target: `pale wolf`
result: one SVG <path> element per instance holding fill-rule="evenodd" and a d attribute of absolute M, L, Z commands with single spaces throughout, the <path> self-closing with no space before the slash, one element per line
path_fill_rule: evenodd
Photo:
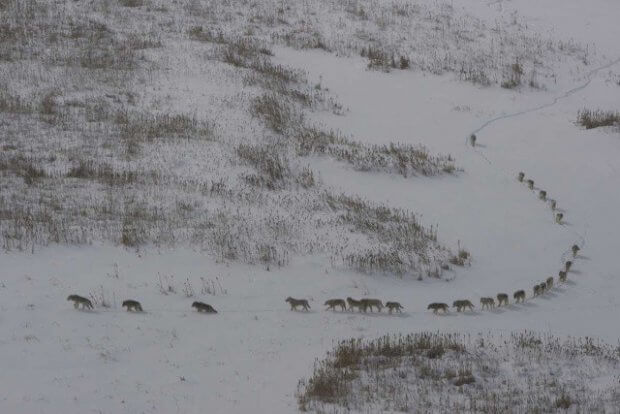
<path fill-rule="evenodd" d="M 74 308 L 78 309 L 79 305 L 81 305 L 83 310 L 84 308 L 93 309 L 93 307 L 92 302 L 88 299 L 84 297 L 82 297 L 78 295 L 72 294 L 67 297 L 68 302 L 69 301 L 73 301 L 74 303 Z"/>
<path fill-rule="evenodd" d="M 402 313 L 403 306 L 398 302 L 390 301 L 385 303 L 385 307 L 387 307 L 389 311 L 390 315 L 393 311 L 397 311 L 398 313 Z"/>
<path fill-rule="evenodd" d="M 482 304 L 482 309 L 486 309 L 484 308 L 490 309 L 495 307 L 495 302 L 494 298 L 490 297 L 482 297 L 480 300 L 481 306 Z"/>
<path fill-rule="evenodd" d="M 534 181 L 530 179 L 529 180 L 528 178 L 527 183 L 529 189 L 533 189 L 534 187 Z"/>
<path fill-rule="evenodd" d="M 557 213 L 555 217 L 555 220 L 557 224 L 562 224 L 563 214 L 561 213 Z"/>
<path fill-rule="evenodd" d="M 307 299 L 297 299 L 290 297 L 288 297 L 285 301 L 289 303 L 291 307 L 291 310 L 297 310 L 297 307 L 300 306 L 306 311 L 310 310 L 310 306 Z"/>
<path fill-rule="evenodd" d="M 540 285 L 536 284 L 533 288 L 533 295 L 534 297 L 538 296 L 541 292 L 540 291 Z"/>
<path fill-rule="evenodd" d="M 498 293 L 497 296 L 498 302 L 498 306 L 499 308 L 502 304 L 507 305 L 509 304 L 509 298 L 508 294 L 504 293 Z"/>
<path fill-rule="evenodd" d="M 474 305 L 468 300 L 457 300 L 453 302 L 453 307 L 457 307 L 457 312 L 460 312 L 466 308 L 468 308 L 473 311 Z"/>
<path fill-rule="evenodd" d="M 382 312 L 381 311 L 383 307 L 383 303 L 380 301 L 382 300 L 365 298 L 360 300 L 362 302 L 364 313 L 369 308 L 371 313 L 373 311 L 373 307 L 376 307 L 378 312 Z"/>
<path fill-rule="evenodd" d="M 513 298 L 514 298 L 516 303 L 522 302 L 525 300 L 526 296 L 526 295 L 524 290 L 519 290 L 514 293 Z"/>
<path fill-rule="evenodd" d="M 356 308 L 361 312 L 365 307 L 362 301 L 360 300 L 356 300 L 350 297 L 347 297 L 347 302 L 349 311 L 350 310 L 354 310 L 352 309 Z"/>
<path fill-rule="evenodd" d="M 191 307 L 195 308 L 198 312 L 213 313 L 217 313 L 217 311 L 210 305 L 202 302 L 196 301 L 192 303 Z"/>
<path fill-rule="evenodd" d="M 557 203 L 555 202 L 557 201 L 552 199 L 548 202 L 550 203 L 550 207 L 552 211 L 555 211 Z"/>
<path fill-rule="evenodd" d="M 525 177 L 525 173 L 523 172 L 519 172 L 517 178 L 519 182 L 523 182 L 523 181 Z"/>
<path fill-rule="evenodd" d="M 346 304 L 344 300 L 342 299 L 330 299 L 326 301 L 324 305 L 329 307 L 327 309 L 335 310 L 336 307 L 340 307 L 342 311 L 346 311 Z"/>
<path fill-rule="evenodd" d="M 469 142 L 472 147 L 475 147 L 477 138 L 475 134 L 471 134 L 469 138 Z"/>
<path fill-rule="evenodd" d="M 142 312 L 143 310 L 140 303 L 138 301 L 132 300 L 126 300 L 122 302 L 122 307 L 126 307 L 128 312 L 129 311 L 137 311 Z"/>
<path fill-rule="evenodd" d="M 573 256 L 575 258 L 580 250 L 579 245 L 578 247 L 575 243 L 571 248 Z"/>
<path fill-rule="evenodd" d="M 572 261 L 566 261 L 565 264 L 565 272 L 567 272 L 567 274 L 572 266 Z"/>
<path fill-rule="evenodd" d="M 441 310 L 445 313 L 448 312 L 448 305 L 445 303 L 432 303 L 428 305 L 427 309 L 430 310 L 432 309 L 434 314 L 438 313 L 439 310 Z"/>

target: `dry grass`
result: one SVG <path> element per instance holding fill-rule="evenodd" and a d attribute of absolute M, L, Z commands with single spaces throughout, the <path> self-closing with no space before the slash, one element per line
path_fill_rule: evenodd
<path fill-rule="evenodd" d="M 523 412 L 534 413 L 561 412 L 574 406 L 581 412 L 610 412 L 620 399 L 620 392 L 613 384 L 603 387 L 593 383 L 617 372 L 620 365 L 619 350 L 588 338 L 565 340 L 523 332 L 504 338 L 480 335 L 476 337 L 433 333 L 387 336 L 372 340 L 354 339 L 340 342 L 323 360 L 317 361 L 310 379 L 299 381 L 297 398 L 301 411 L 343 413 L 351 410 L 363 412 L 459 412 L 478 413 Z M 561 369 L 561 377 L 555 373 Z"/>
<path fill-rule="evenodd" d="M 578 113 L 577 123 L 588 129 L 592 129 L 600 127 L 615 126 L 620 126 L 620 112 L 616 111 L 592 110 L 584 109 Z"/>
<path fill-rule="evenodd" d="M 379 171 L 407 175 L 434 175 L 455 171 L 451 157 L 435 157 L 422 148 L 397 144 L 373 147 L 359 144 L 337 132 L 326 132 L 304 124 L 306 110 L 342 112 L 342 107 L 319 85 L 310 85 L 303 72 L 273 63 L 271 46 L 282 39 L 265 32 L 286 24 L 287 9 L 270 18 L 258 6 L 253 18 L 260 26 L 238 22 L 248 10 L 233 3 L 178 2 L 113 0 L 91 4 L 69 1 L 2 1 L 0 32 L 0 188 L 0 245 L 5 250 L 31 250 L 54 243 L 83 244 L 105 241 L 135 249 L 148 247 L 188 245 L 224 261 L 237 261 L 269 267 L 287 265 L 294 254 L 328 254 L 336 267 L 351 267 L 365 272 L 405 276 L 422 274 L 445 263 L 451 254 L 436 242 L 436 228 L 422 228 L 413 214 L 367 203 L 351 196 L 327 196 L 317 174 L 303 157 L 330 156 L 361 171 Z M 187 75 L 220 81 L 227 87 L 203 99 L 189 113 L 186 92 L 177 86 L 166 88 Z M 308 37 L 308 47 L 324 47 L 320 36 Z"/>

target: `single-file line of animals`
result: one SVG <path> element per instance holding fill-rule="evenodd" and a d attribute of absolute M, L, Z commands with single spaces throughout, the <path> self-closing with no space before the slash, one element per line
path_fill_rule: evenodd
<path fill-rule="evenodd" d="M 399 302 L 389 301 L 384 304 L 380 299 L 365 298 L 358 300 L 348 297 L 346 301 L 342 299 L 330 299 L 325 302 L 326 310 L 354 311 L 356 309 L 360 312 L 372 312 L 374 308 L 380 313 L 384 307 L 388 309 L 389 315 L 394 312 L 401 313 L 404 308 Z M 73 301 L 75 309 L 93 309 L 93 304 L 89 299 L 72 293 L 66 300 Z M 549 277 L 539 284 L 533 286 L 533 297 L 539 296 L 552 289 L 554 285 L 554 277 Z M 295 312 L 299 308 L 308 312 L 311 308 L 308 300 L 288 297 L 285 300 Z M 457 312 L 462 312 L 468 309 L 473 312 L 474 306 L 468 298 L 454 301 L 452 307 L 456 308 Z M 198 312 L 214 314 L 218 312 L 210 305 L 196 300 L 191 306 Z M 446 314 L 449 310 L 449 304 L 440 302 L 434 302 L 428 305 L 427 310 L 432 310 L 436 315 L 440 311 Z M 130 299 L 124 301 L 121 305 L 129 311 L 144 312 L 140 302 Z M 496 308 L 496 303 L 494 297 L 482 297 L 480 300 L 481 308 L 489 310 Z M 559 282 L 566 282 L 568 273 L 572 266 L 573 261 L 565 261 L 564 269 L 559 271 L 558 276 Z M 547 197 L 547 191 L 539 190 L 538 199 L 549 203 L 552 211 L 556 212 L 556 201 Z M 497 293 L 497 307 L 509 306 L 509 295 L 505 293 Z M 515 303 L 523 303 L 526 298 L 526 290 L 518 290 L 513 293 Z M 534 190 L 534 181 L 530 179 L 525 180 L 524 172 L 519 172 L 516 179 L 520 182 L 525 182 L 530 190 Z M 580 248 L 575 243 L 571 248 L 573 258 L 576 258 Z M 555 222 L 562 225 L 563 213 L 555 213 Z M 472 135 L 470 143 L 475 146 L 475 135 Z"/>
<path fill-rule="evenodd" d="M 67 297 L 67 301 L 73 301 L 75 310 L 80 308 L 80 307 L 84 310 L 88 309 L 90 310 L 94 309 L 93 302 L 89 299 L 76 294 L 72 294 Z M 198 301 L 194 301 L 191 306 L 193 308 L 200 313 L 211 313 L 213 314 L 218 313 L 211 305 Z M 126 308 L 129 313 L 129 311 L 138 312 L 143 312 L 143 309 L 141 303 L 132 299 L 123 301 L 122 307 Z"/>
<path fill-rule="evenodd" d="M 544 202 L 548 202 L 551 210 L 554 214 L 554 219 L 557 224 L 563 224 L 564 214 L 561 212 L 557 212 L 557 202 L 553 199 L 549 199 L 547 195 L 547 191 L 539 189 L 538 194 L 538 198 Z M 531 190 L 535 190 L 534 184 L 535 184 L 534 180 L 530 179 L 525 179 L 525 172 L 519 172 L 517 176 L 517 180 L 522 183 L 526 183 L 528 188 Z"/>
<path fill-rule="evenodd" d="M 552 289 L 554 285 L 554 278 L 550 276 L 547 280 L 539 284 L 534 285 L 533 290 L 533 297 L 539 296 Z M 453 302 L 453 306 L 459 312 L 463 311 L 467 309 L 473 310 L 474 306 L 470 300 L 458 300 Z M 448 304 L 444 303 L 435 302 L 428 305 L 428 310 L 433 310 L 434 313 L 442 312 L 447 313 L 449 308 Z M 480 299 L 481 309 L 494 309 L 496 305 L 494 297 L 482 297 Z M 497 307 L 505 306 L 509 305 L 509 295 L 505 293 L 498 293 L 497 296 Z M 525 290 L 516 290 L 513 295 L 514 303 L 523 303 L 527 296 Z M 560 282 L 566 282 L 568 269 L 572 266 L 572 261 L 566 261 L 564 270 L 559 271 L 558 278 Z M 573 253 L 579 250 L 578 246 L 573 245 Z"/>
<path fill-rule="evenodd" d="M 336 298 L 325 301 L 326 310 L 335 311 L 339 309 L 343 311 L 373 312 L 375 310 L 380 313 L 385 307 L 389 314 L 396 313 L 401 313 L 404 308 L 399 302 L 389 301 L 384 304 L 381 300 L 372 298 L 354 299 L 348 296 L 346 300 Z M 73 294 L 67 297 L 67 301 L 73 301 L 75 309 L 94 309 L 92 302 L 88 298 Z M 290 305 L 291 310 L 298 310 L 309 311 L 311 307 L 307 299 L 299 299 L 288 297 L 284 300 Z M 554 287 L 554 277 L 549 277 L 543 282 L 533 287 L 533 297 L 540 296 Z M 457 312 L 462 312 L 468 309 L 473 312 L 475 306 L 468 298 L 454 301 L 452 307 L 456 308 Z M 122 306 L 129 312 L 144 312 L 141 303 L 131 298 L 122 302 Z M 214 314 L 219 313 L 210 305 L 196 300 L 191 306 L 198 312 Z M 449 305 L 445 303 L 434 302 L 428 305 L 427 310 L 431 310 L 436 314 L 440 311 L 446 314 L 449 310 Z M 496 305 L 495 299 L 491 297 L 481 297 L 480 302 L 482 309 L 494 309 Z M 566 282 L 568 272 L 572 266 L 572 261 L 565 261 L 564 270 L 559 271 L 558 278 L 560 282 Z M 509 295 L 505 293 L 497 293 L 497 307 L 509 305 Z M 514 303 L 523 303 L 526 298 L 526 290 L 517 290 L 513 295 Z M 580 249 L 577 245 L 573 245 L 571 249 L 575 258 Z"/>

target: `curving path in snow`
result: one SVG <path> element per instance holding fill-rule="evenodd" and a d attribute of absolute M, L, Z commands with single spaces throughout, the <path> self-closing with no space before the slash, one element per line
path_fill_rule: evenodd
<path fill-rule="evenodd" d="M 425 178 L 405 178 L 390 175 L 360 173 L 331 160 L 316 159 L 312 162 L 325 182 L 336 188 L 418 212 L 426 224 L 438 224 L 442 241 L 452 246 L 459 242 L 474 254 L 474 265 L 468 269 L 458 270 L 449 285 L 438 282 L 412 283 L 417 291 L 427 292 L 424 301 L 415 305 L 420 312 L 430 300 L 450 302 L 462 296 L 477 301 L 479 297 L 523 289 L 531 296 L 531 287 L 558 272 L 570 253 L 572 243 L 584 246 L 586 233 L 596 246 L 614 243 L 607 233 L 609 226 L 615 227 L 610 206 L 620 207 L 620 199 L 607 197 L 612 188 L 604 185 L 620 178 L 617 167 L 620 145 L 605 131 L 584 131 L 573 124 L 577 113 L 588 101 L 613 101 L 618 92 L 608 85 L 601 73 L 618 63 L 620 58 L 587 72 L 583 82 L 555 98 L 544 92 L 515 92 L 460 84 L 449 77 L 436 77 L 407 72 L 380 73 L 367 71 L 363 59 L 340 59 L 321 53 L 281 50 L 278 54 L 281 61 L 308 70 L 311 79 L 318 79 L 337 96 L 349 112 L 342 117 L 315 113 L 314 120 L 331 128 L 337 128 L 364 142 L 381 144 L 396 141 L 422 143 L 435 151 L 452 154 L 465 171 L 460 177 Z M 604 323 L 563 329 L 563 311 L 588 310 L 593 312 L 618 308 L 618 301 L 608 293 L 610 269 L 617 268 L 610 250 L 591 252 L 588 247 L 566 286 L 557 287 L 548 297 L 528 301 L 528 315 L 505 315 L 504 323 L 517 329 L 541 327 L 538 320 L 544 314 L 544 329 L 557 334 L 607 334 L 615 340 L 618 332 L 609 333 Z M 515 181 L 518 170 L 535 180 L 537 189 L 545 189 L 565 214 L 566 224 L 558 226 L 548 205 L 537 199 L 537 194 Z M 466 145 L 454 147 L 453 136 L 470 136 L 462 131 L 477 133 L 479 145 L 474 152 Z M 589 165 L 592 158 L 601 162 L 597 167 Z M 601 200 L 610 200 L 601 211 Z M 591 182 L 602 182 L 604 186 L 592 186 Z"/>
<path fill-rule="evenodd" d="M 13 413 L 203 413 L 259 413 L 286 414 L 298 411 L 294 396 L 298 380 L 311 374 L 314 362 L 341 339 L 422 330 L 476 333 L 491 331 L 499 336 L 526 329 L 566 336 L 591 336 L 616 344 L 620 335 L 617 318 L 620 307 L 620 265 L 618 260 L 620 157 L 619 134 L 603 130 L 584 131 L 573 124 L 581 108 L 618 108 L 620 90 L 604 72 L 613 66 L 598 67 L 578 86 L 557 97 L 546 91 L 509 91 L 496 88 L 478 88 L 452 79 L 409 72 L 380 73 L 367 71 L 363 59 L 344 59 L 313 51 L 299 52 L 281 49 L 276 56 L 281 62 L 307 69 L 311 78 L 329 88 L 349 110 L 345 117 L 315 112 L 313 120 L 352 134 L 357 139 L 370 143 L 401 141 L 426 144 L 432 152 L 451 153 L 466 172 L 455 177 L 413 178 L 359 172 L 325 158 L 308 159 L 325 183 L 344 191 L 418 212 L 424 224 L 439 224 L 440 241 L 453 247 L 459 242 L 474 254 L 473 266 L 445 274 L 451 281 L 425 279 L 421 282 L 385 277 L 373 277 L 333 270 L 327 257 L 296 258 L 288 268 L 267 271 L 258 267 L 216 263 L 202 251 L 154 249 L 138 253 L 112 246 L 50 247 L 34 255 L 14 253 L 0 255 L 0 358 L 4 381 L 0 382 L 0 412 Z M 566 284 L 539 298 L 492 311 L 436 316 L 425 309 L 430 301 L 450 301 L 466 297 L 477 303 L 478 298 L 530 287 L 558 271 L 577 233 L 589 240 Z M 536 17 L 546 12 L 562 15 L 559 30 L 571 34 L 576 25 L 588 39 L 599 40 L 611 50 L 617 45 L 617 14 L 604 12 L 618 7 L 615 0 L 595 0 L 600 8 L 575 0 L 566 0 L 561 8 L 534 0 L 496 1 L 492 7 L 510 8 L 524 6 Z M 401 302 L 406 310 L 402 316 L 323 311 L 326 298 L 371 296 Z M 193 299 L 183 295 L 183 282 L 189 278 L 200 292 L 200 278 L 220 279 L 225 292 L 197 295 L 220 311 L 218 315 L 199 315 L 189 308 Z M 557 226 L 548 207 L 514 178 L 522 170 L 565 209 L 567 225 Z M 79 313 L 64 298 L 72 292 L 83 294 L 104 292 L 113 308 Z M 465 145 L 455 145 L 455 138 L 469 135 L 466 131 L 476 131 L 484 159 Z M 289 296 L 310 298 L 311 312 L 290 312 L 284 299 Z M 133 315 L 119 310 L 118 303 L 127 298 L 139 299 L 147 312 Z M 176 293 L 161 294 L 157 274 L 171 277 Z M 469 7 L 488 9 L 487 2 L 467 2 Z"/>

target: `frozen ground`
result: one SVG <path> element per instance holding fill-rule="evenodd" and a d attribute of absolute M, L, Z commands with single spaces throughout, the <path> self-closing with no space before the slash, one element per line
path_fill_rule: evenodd
<path fill-rule="evenodd" d="M 334 269 L 325 255 L 293 257 L 288 267 L 280 268 L 218 263 L 204 251 L 147 247 L 137 251 L 99 243 L 86 247 L 51 246 L 32 254 L 11 252 L 0 255 L 0 365 L 3 371 L 0 387 L 0 411 L 10 413 L 100 413 L 297 412 L 295 393 L 298 380 L 311 374 L 314 362 L 341 339 L 423 331 L 505 334 L 525 329 L 561 336 L 591 336 L 615 345 L 620 339 L 617 317 L 620 307 L 620 265 L 617 260 L 620 201 L 620 135 L 612 129 L 584 130 L 573 123 L 580 108 L 618 109 L 620 62 L 593 73 L 559 73 L 560 84 L 547 90 L 483 88 L 459 81 L 450 74 L 438 76 L 412 71 L 367 72 L 365 59 L 275 47 L 275 61 L 305 69 L 310 79 L 328 89 L 348 111 L 340 117 L 316 110 L 310 120 L 341 131 L 364 143 L 423 143 L 434 153 L 450 153 L 465 171 L 455 176 L 426 178 L 359 172 L 327 158 L 313 157 L 307 161 L 327 187 L 416 211 L 425 225 L 439 224 L 439 241 L 453 247 L 458 242 L 473 254 L 472 266 L 446 273 L 448 280 L 416 280 L 370 276 Z M 587 69 L 592 70 L 620 57 L 617 49 L 619 4 L 611 0 L 571 1 L 547 8 L 528 0 L 472 3 L 470 13 L 491 21 L 498 12 L 508 16 L 515 10 L 534 30 L 549 31 L 596 47 L 598 61 Z M 436 316 L 425 310 L 428 302 L 469 298 L 478 306 L 478 298 L 524 288 L 530 297 L 532 285 L 557 274 L 573 242 L 584 247 L 565 283 L 543 296 L 498 310 Z M 324 299 L 367 296 L 400 301 L 406 309 L 402 316 L 366 315 L 322 311 Z M 550 208 L 515 178 L 521 170 L 557 201 L 565 216 L 565 225 L 555 225 Z M 110 307 L 98 306 L 94 312 L 75 311 L 65 297 L 71 293 L 104 297 Z M 494 122 L 477 132 L 479 146 L 474 150 L 466 145 L 466 137 L 494 118 L 550 104 L 566 91 L 588 85 L 546 108 Z M 288 296 L 310 298 L 311 313 L 290 312 L 284 299 Z M 218 315 L 198 315 L 188 307 L 197 297 L 218 309 Z M 141 300 L 145 314 L 127 314 L 119 305 L 126 298 Z M 207 103 L 197 95 L 207 88 L 186 94 L 193 102 Z M 162 89 L 153 96 L 179 93 Z M 188 280 L 195 297 L 186 297 Z M 618 381 L 608 375 L 600 381 Z"/>

